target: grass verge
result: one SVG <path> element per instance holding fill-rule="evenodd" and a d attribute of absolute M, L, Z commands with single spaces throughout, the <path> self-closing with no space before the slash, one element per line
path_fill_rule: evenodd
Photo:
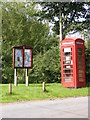
<path fill-rule="evenodd" d="M 17 102 L 22 101 L 37 100 L 41 100 L 51 98 L 49 99 L 58 98 L 74 97 L 83 96 L 88 96 L 88 87 L 75 89 L 73 88 L 68 88 L 62 87 L 60 83 L 52 83 L 50 84 L 46 84 L 46 92 L 43 93 L 42 88 L 42 84 L 31 84 L 27 87 L 26 88 L 25 84 L 19 84 L 16 88 L 13 84 L 12 87 L 12 94 L 9 94 L 9 85 L 7 84 L 1 84 L 0 87 L 2 88 L 2 92 L 0 96 L 0 102 L 2 103 Z"/>

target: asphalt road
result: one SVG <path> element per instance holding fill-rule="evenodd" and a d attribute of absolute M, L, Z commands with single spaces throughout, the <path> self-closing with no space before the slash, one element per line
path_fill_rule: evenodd
<path fill-rule="evenodd" d="M 2 118 L 88 118 L 88 97 L 78 97 L 76 98 L 69 98 L 61 99 L 47 100 L 37 101 L 33 101 L 17 103 L 1 104 L 0 105 L 1 109 L 0 110 L 2 109 Z"/>

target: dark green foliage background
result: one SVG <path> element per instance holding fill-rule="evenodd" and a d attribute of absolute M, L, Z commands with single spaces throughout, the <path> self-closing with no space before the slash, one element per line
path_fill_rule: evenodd
<path fill-rule="evenodd" d="M 85 47 L 85 59 L 86 71 L 86 79 L 87 83 L 90 83 L 90 38 L 89 40 L 88 38 L 87 43 Z"/>
<path fill-rule="evenodd" d="M 50 31 L 49 25 L 46 23 L 42 23 L 42 21 L 38 20 L 38 16 L 42 14 L 40 13 L 34 9 L 35 5 L 35 3 L 31 2 L 29 6 L 29 3 L 26 8 L 25 5 L 25 3 L 3 3 L 2 10 L 2 44 L 1 42 L 2 48 L 2 57 L 1 55 L 2 61 L 2 83 L 5 83 L 14 82 L 14 73 L 13 64 L 12 66 L 13 60 L 12 61 L 13 56 L 12 51 L 13 46 L 22 45 L 28 45 L 32 47 L 33 49 L 33 68 L 29 70 L 29 83 L 41 83 L 44 81 L 48 82 L 49 83 L 56 82 L 60 82 L 61 78 L 60 73 L 61 75 L 61 70 L 60 53 L 59 38 L 56 37 L 56 35 L 50 35 L 49 29 Z M 90 52 L 89 47 L 86 46 L 86 53 L 85 51 L 86 59 L 86 77 L 87 81 L 89 81 L 90 71 L 90 64 L 89 66 L 90 60 L 89 62 Z M 18 69 L 18 83 L 25 83 L 25 70 L 23 69 Z"/>
<path fill-rule="evenodd" d="M 25 5 L 25 3 L 5 3 L 2 8 L 2 83 L 5 83 L 14 82 L 14 73 L 13 64 L 12 66 L 13 60 L 12 61 L 13 56 L 12 51 L 13 46 L 22 45 L 28 45 L 32 47 L 33 49 L 33 69 L 30 69 L 29 72 L 29 83 L 39 83 L 43 81 L 50 82 L 60 82 L 60 55 L 59 48 L 58 43 L 59 45 L 59 39 L 58 39 L 54 36 L 49 35 L 49 28 L 48 24 L 43 23 L 37 20 L 36 16 L 37 12 L 37 11 L 34 10 L 34 4 L 31 4 L 31 10 L 29 5 L 26 10 Z M 25 83 L 25 70 L 23 69 L 18 69 L 17 72 L 18 79 L 18 83 Z M 27 14 L 29 16 L 27 21 L 27 19 L 25 15 Z"/>

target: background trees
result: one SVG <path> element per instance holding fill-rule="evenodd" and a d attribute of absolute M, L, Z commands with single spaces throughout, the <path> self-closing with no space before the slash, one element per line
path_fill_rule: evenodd
<path fill-rule="evenodd" d="M 85 48 L 85 61 L 86 65 L 85 63 L 86 67 L 86 79 L 88 84 L 90 81 L 90 39 L 87 39 L 87 42 Z"/>
<path fill-rule="evenodd" d="M 32 47 L 33 47 L 33 53 L 34 61 L 34 65 L 32 70 L 30 70 L 30 82 L 39 82 L 45 80 L 50 81 L 48 82 L 57 80 L 57 78 L 55 78 L 55 80 L 50 79 L 51 76 L 49 75 L 53 75 L 52 77 L 54 76 L 53 71 L 58 77 L 57 69 L 59 69 L 57 63 L 59 62 L 58 57 L 58 49 L 56 48 L 58 45 L 58 40 L 56 40 L 54 36 L 52 37 L 49 32 L 49 28 L 48 24 L 45 24 L 37 20 L 37 15 L 36 17 L 37 12 L 34 8 L 34 4 L 32 3 L 28 4 L 24 3 L 4 3 L 2 9 L 2 39 L 3 37 L 2 44 L 2 82 L 4 83 L 13 82 L 13 77 L 12 58 L 12 48 L 13 46 L 22 45 L 28 45 Z M 19 81 L 18 82 L 24 83 L 24 76 L 25 78 L 24 72 L 22 75 L 22 71 L 25 72 L 22 70 L 18 70 L 18 77 Z M 52 60 L 55 58 L 57 58 L 53 61 L 49 61 L 50 59 Z M 60 77 L 60 73 L 59 71 L 59 75 Z M 48 69 L 47 71 L 45 70 Z M 51 52 L 51 56 L 50 54 Z M 50 71 L 49 69 L 50 67 Z M 49 70 L 49 74 L 48 72 Z M 54 65 L 55 64 L 57 65 Z"/>
<path fill-rule="evenodd" d="M 74 32 L 79 31 L 83 31 L 83 30 L 88 28 L 89 22 L 89 7 L 85 7 L 90 5 L 88 4 L 90 3 L 59 3 L 53 2 L 41 3 L 40 4 L 43 8 L 41 12 L 40 11 L 36 9 L 36 5 L 40 3 L 37 3 L 29 2 L 31 3 L 26 3 L 22 2 L 24 3 L 3 3 L 2 8 L 2 82 L 4 83 L 13 82 L 13 77 L 14 77 L 13 73 L 12 60 L 12 48 L 13 46 L 22 45 L 28 45 L 32 47 L 33 47 L 33 69 L 29 71 L 29 75 L 30 73 L 29 79 L 31 83 L 36 83 L 44 81 L 51 82 L 60 82 L 60 48 L 59 44 L 60 44 L 59 38 L 55 37 L 59 34 L 60 9 L 62 14 L 61 17 L 62 26 L 63 38 L 64 38 L 67 33 L 68 32 L 74 30 Z M 23 83 L 25 82 L 25 77 L 24 70 L 18 70 L 18 82 Z M 54 25 L 53 29 L 51 29 L 55 32 L 52 34 L 50 32 L 50 28 L 48 22 L 52 22 Z M 87 75 L 89 75 L 88 63 L 86 60 L 86 64 Z M 87 60 L 89 56 L 89 52 L 86 52 L 86 59 Z M 81 17 L 83 21 L 80 21 L 79 17 Z M 46 23 L 41 21 L 47 21 Z M 60 4 L 61 4 L 61 8 L 60 8 Z"/>
<path fill-rule="evenodd" d="M 90 53 L 89 46 L 90 48 L 89 43 L 90 39 L 89 35 L 90 27 L 89 29 L 90 20 L 89 15 L 90 17 L 90 3 L 86 3 L 82 2 L 83 3 L 77 2 L 73 2 L 75 3 L 69 2 L 64 2 L 66 3 L 62 2 L 61 3 L 59 2 L 43 2 L 45 3 L 40 3 L 42 7 L 41 17 L 40 20 L 44 19 L 46 18 L 50 23 L 51 21 L 53 25 L 54 23 L 53 31 L 58 35 L 60 35 L 60 40 L 65 38 L 66 34 L 70 32 L 70 31 L 74 32 L 74 33 L 78 31 L 79 32 L 83 34 L 84 36 L 84 40 L 86 40 L 87 44 L 87 46 L 85 50 L 86 52 L 85 51 L 86 59 L 86 80 L 89 81 L 90 77 L 88 76 L 90 76 L 89 72 L 90 74 L 90 69 L 89 60 L 90 56 L 89 51 Z"/>
<path fill-rule="evenodd" d="M 60 35 L 60 30 L 61 28 L 62 30 L 62 37 L 64 38 L 67 33 L 71 31 L 78 32 L 76 31 L 80 31 L 80 32 L 84 30 L 84 29 L 88 29 L 89 23 L 90 23 L 89 18 L 89 11 L 90 3 L 78 2 L 60 2 L 62 3 L 58 2 L 43 2 L 45 3 L 40 3 L 42 6 L 41 19 L 45 19 L 45 18 L 47 19 L 54 24 L 53 30 L 54 30 L 57 35 Z M 61 24 L 62 27 L 60 28 L 60 22 Z"/>

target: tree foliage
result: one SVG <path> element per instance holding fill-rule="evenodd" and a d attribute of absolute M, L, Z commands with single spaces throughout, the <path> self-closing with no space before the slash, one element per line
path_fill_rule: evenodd
<path fill-rule="evenodd" d="M 90 4 L 90 3 L 78 2 L 62 2 L 60 7 L 59 3 L 60 5 L 60 2 L 44 2 L 46 3 L 41 3 L 42 7 L 43 7 L 42 10 L 41 15 L 41 19 L 45 19 L 45 18 L 47 19 L 54 24 L 53 30 L 59 35 L 59 28 L 60 30 L 59 26 L 60 14 L 60 8 L 61 10 L 61 14 L 62 12 L 61 18 L 62 16 L 61 20 L 62 18 L 62 27 L 63 39 L 67 33 L 73 30 L 76 31 L 82 31 L 84 29 L 88 29 L 88 25 L 90 24 L 89 16 L 90 8 L 89 10 Z"/>
<path fill-rule="evenodd" d="M 58 25 L 59 21 L 55 21 L 55 16 L 59 18 L 59 12 L 58 3 L 42 3 L 46 5 L 45 6 L 42 12 L 42 14 L 38 11 L 35 8 L 36 3 L 31 2 L 29 3 L 17 3 L 13 2 L 15 3 L 3 3 L 2 8 L 2 56 L 1 55 L 2 61 L 2 82 L 5 83 L 13 82 L 14 80 L 14 72 L 12 64 L 13 62 L 12 57 L 13 59 L 12 50 L 13 46 L 22 45 L 27 45 L 32 47 L 33 49 L 33 68 L 29 70 L 29 82 L 33 83 L 39 83 L 43 81 L 50 82 L 60 82 L 60 75 L 61 71 L 60 60 L 60 45 L 59 47 L 60 42 L 58 38 L 57 39 L 55 34 L 51 35 L 50 33 L 50 29 L 48 23 L 44 23 L 38 19 L 42 18 L 42 20 L 46 18 L 55 23 L 55 27 L 53 28 L 58 34 L 59 29 Z M 83 18 L 86 13 L 86 9 L 82 6 L 86 3 L 77 3 L 71 4 L 73 3 L 66 4 L 68 3 L 62 3 L 62 19 L 64 23 L 63 24 L 63 33 L 66 34 L 69 30 L 73 29 L 71 25 L 78 25 L 76 24 L 80 22 L 76 20 L 77 17 L 77 20 L 81 13 Z M 18 69 L 18 82 L 21 83 L 25 83 L 25 71 L 20 69 Z M 88 60 L 89 54 L 88 50 L 86 48 L 86 60 L 87 62 Z M 87 75 L 89 75 L 89 73 L 88 62 L 86 64 Z M 77 28 L 82 29 L 80 26 L 76 27 Z M 76 13 L 71 13 L 73 12 L 71 11 L 75 12 L 76 9 Z M 38 15 L 40 15 L 42 16 L 38 16 Z M 85 23 L 88 24 L 88 23 L 89 22 Z M 82 24 L 81 22 L 80 25 Z"/>
<path fill-rule="evenodd" d="M 86 81 L 89 82 L 90 82 L 90 39 L 88 39 L 87 42 L 85 49 L 85 59 L 86 71 Z"/>
<path fill-rule="evenodd" d="M 52 47 L 43 54 L 40 53 L 37 55 L 36 56 L 34 59 L 34 64 L 33 68 L 30 72 L 31 77 L 30 75 L 30 77 L 33 81 L 34 82 L 38 83 L 43 81 L 50 82 L 60 82 L 60 73 L 61 69 L 60 66 L 59 51 L 58 46 L 56 47 L 52 46 L 54 47 Z"/>
<path fill-rule="evenodd" d="M 38 79 L 39 82 L 42 78 L 42 81 L 46 79 L 46 80 L 50 82 L 50 80 L 55 81 L 53 80 L 55 79 L 49 75 L 51 75 L 55 76 L 55 75 L 54 73 L 53 75 L 54 69 L 56 74 L 58 68 L 54 67 L 53 66 L 59 62 L 56 63 L 57 59 L 55 60 L 53 60 L 56 52 L 57 52 L 56 56 L 58 54 L 56 47 L 58 46 L 58 43 L 54 37 L 54 36 L 52 37 L 49 33 L 49 28 L 48 24 L 44 24 L 41 22 L 37 20 L 37 15 L 35 14 L 38 14 L 36 10 L 34 8 L 34 4 L 32 3 L 28 4 L 22 3 L 4 3 L 2 9 L 2 39 L 3 37 L 2 44 L 2 82 L 4 83 L 13 82 L 14 78 L 14 71 L 12 65 L 12 50 L 13 46 L 22 45 L 28 45 L 32 47 L 33 47 L 33 57 L 34 61 L 33 68 L 34 69 L 30 70 L 30 82 L 32 82 L 36 81 L 38 75 L 39 76 Z M 18 82 L 22 83 L 26 82 L 24 81 L 25 77 L 25 74 L 23 70 L 18 70 Z M 49 69 L 49 68 L 47 68 L 48 70 L 46 70 L 46 69 L 47 65 L 51 65 L 49 67 L 50 67 L 50 71 L 48 74 Z M 56 48 L 51 49 L 52 46 Z M 53 68 L 53 70 L 51 70 L 52 66 Z M 56 78 L 55 78 L 56 81 L 58 79 Z M 58 57 L 58 56 L 55 57 L 59 58 Z M 51 59 L 51 61 L 48 60 Z M 48 63 L 51 62 L 51 64 Z M 49 54 L 49 59 L 48 57 Z M 46 74 L 45 71 L 47 72 Z M 55 53 L 53 53 L 54 51 Z M 48 76 L 48 80 L 47 78 Z M 60 75 L 60 72 L 59 73 Z"/>

